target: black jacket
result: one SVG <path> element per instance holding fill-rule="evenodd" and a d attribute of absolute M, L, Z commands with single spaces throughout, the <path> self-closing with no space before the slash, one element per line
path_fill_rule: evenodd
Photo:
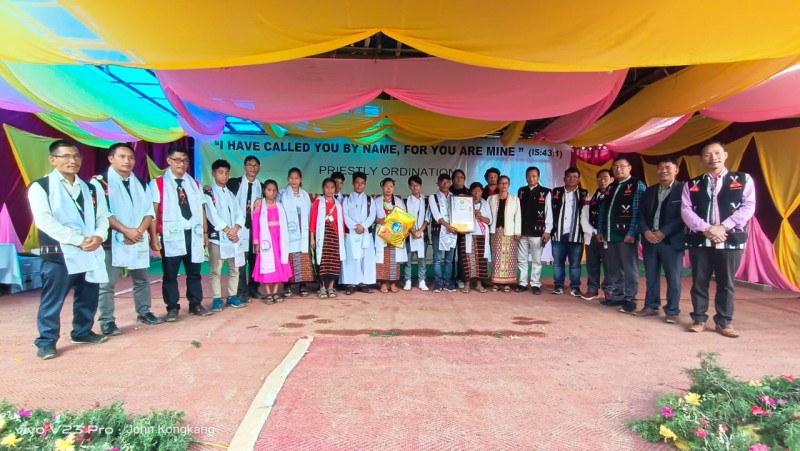
<path fill-rule="evenodd" d="M 665 236 L 664 243 L 668 244 L 677 250 L 685 249 L 685 225 L 681 217 L 681 199 L 684 182 L 675 181 L 669 194 L 663 201 L 660 212 L 659 229 Z M 643 236 L 645 232 L 652 230 L 658 201 L 659 184 L 647 188 L 642 197 L 639 208 L 638 229 Z M 642 244 L 650 244 L 647 240 L 642 237 Z"/>

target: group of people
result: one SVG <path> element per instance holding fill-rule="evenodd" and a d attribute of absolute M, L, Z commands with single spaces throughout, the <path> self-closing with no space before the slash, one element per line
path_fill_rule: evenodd
<path fill-rule="evenodd" d="M 396 181 L 387 177 L 380 182 L 382 195 L 374 198 L 364 192 L 368 176 L 362 172 L 352 174 L 352 193 L 342 194 L 345 176 L 336 172 L 321 182 L 321 196 L 313 196 L 303 189 L 301 170 L 290 168 L 284 189 L 274 180 L 259 181 L 260 161 L 256 156 L 245 157 L 243 177 L 230 178 L 230 163 L 222 159 L 211 163 L 213 185 L 202 187 L 187 171 L 190 156 L 184 148 L 171 148 L 165 173 L 146 184 L 133 175 L 134 151 L 128 143 L 113 144 L 108 150 L 109 169 L 85 182 L 77 176 L 83 158 L 75 144 L 62 139 L 50 145 L 51 173 L 29 185 L 28 196 L 41 247 L 43 286 L 37 318 L 39 359 L 55 358 L 60 329 L 60 310 L 69 291 L 74 290 L 72 343 L 94 344 L 121 333 L 114 316 L 115 283 L 124 270 L 131 275 L 137 322 L 150 325 L 177 321 L 181 307 L 177 278 L 181 263 L 184 267 L 189 314 L 205 317 L 226 307 L 241 308 L 256 298 L 272 304 L 295 294 L 307 297 L 309 284 L 319 284 L 318 298 L 332 298 L 357 291 L 367 293 L 378 283 L 381 293 L 412 289 L 412 263 L 417 262 L 417 288 L 428 292 L 426 262 L 428 243 L 433 251 L 433 291 L 528 291 L 541 295 L 542 248 L 550 241 L 554 260 L 554 296 L 566 293 L 566 262 L 569 261 L 569 295 L 591 300 L 604 293 L 601 304 L 643 317 L 657 315 L 661 307 L 660 276 L 663 268 L 667 283 L 665 322 L 677 323 L 684 247 L 688 246 L 692 267 L 692 332 L 703 332 L 707 318 L 710 277 L 717 276 L 715 328 L 724 336 L 739 336 L 731 325 L 733 310 L 733 277 L 739 265 L 755 203 L 754 185 L 747 174 L 728 171 L 724 165 L 727 154 L 721 142 L 704 146 L 701 157 L 709 172 L 684 184 L 676 180 L 678 165 L 671 157 L 658 161 L 659 184 L 649 187 L 630 175 L 631 165 L 626 157 L 615 158 L 612 169 L 597 172 L 598 190 L 590 196 L 580 185 L 580 171 L 573 166 L 564 172 L 563 186 L 550 189 L 539 185 L 540 169 L 528 167 L 525 186 L 510 194 L 510 179 L 494 167 L 485 172 L 486 185 L 476 182 L 466 187 L 466 174 L 459 169 L 438 176 L 436 192 L 425 197 L 420 176 L 408 177 L 409 194 L 405 199 L 394 194 Z M 388 245 L 375 231 L 396 206 L 416 217 L 403 247 Z M 160 252 L 163 273 L 162 294 L 168 315 L 162 320 L 152 313 L 149 278 L 150 250 Z M 475 216 L 471 231 L 461 232 L 452 224 L 450 204 L 454 201 L 471 202 Z M 638 243 L 642 242 L 647 285 L 644 307 L 636 311 L 639 278 Z M 204 308 L 200 269 L 207 247 L 210 270 L 211 310 Z M 586 292 L 581 290 L 581 261 L 585 249 L 588 280 Z M 91 331 L 97 313 L 102 335 Z M 223 263 L 227 264 L 227 284 L 221 285 Z"/>

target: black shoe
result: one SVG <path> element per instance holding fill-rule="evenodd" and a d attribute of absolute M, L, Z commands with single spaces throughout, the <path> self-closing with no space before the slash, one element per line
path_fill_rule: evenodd
<path fill-rule="evenodd" d="M 57 357 L 57 353 L 55 345 L 44 345 L 39 347 L 37 352 L 37 356 L 39 359 L 46 360 L 51 359 Z"/>
<path fill-rule="evenodd" d="M 266 295 L 259 292 L 258 289 L 250 289 L 247 294 L 248 297 L 252 299 L 266 299 Z"/>
<path fill-rule="evenodd" d="M 372 290 L 366 285 L 361 285 L 358 287 L 360 292 L 368 294 L 372 292 Z"/>
<path fill-rule="evenodd" d="M 625 301 L 621 303 L 621 308 L 618 310 L 622 313 L 634 314 L 634 313 L 636 309 L 636 302 L 634 301 Z"/>
<path fill-rule="evenodd" d="M 101 327 L 102 334 L 106 336 L 114 336 L 119 335 L 123 332 L 119 329 L 113 321 L 106 324 Z"/>
<path fill-rule="evenodd" d="M 213 313 L 205 309 L 200 303 L 199 305 L 192 307 L 189 308 L 189 314 L 196 315 L 196 316 L 205 317 L 210 315 Z"/>
<path fill-rule="evenodd" d="M 520 293 L 526 291 L 526 289 L 525 287 L 521 285 L 517 285 L 514 290 L 516 293 Z"/>
<path fill-rule="evenodd" d="M 600 304 L 606 307 L 614 307 L 622 305 L 622 301 L 614 301 L 610 299 L 608 299 L 608 300 L 600 302 Z"/>
<path fill-rule="evenodd" d="M 102 343 L 108 340 L 108 336 L 99 335 L 93 332 L 90 332 L 82 336 L 72 337 L 71 342 L 74 344 L 97 344 Z"/>
<path fill-rule="evenodd" d="M 167 322 L 176 322 L 178 318 L 178 316 L 179 310 L 175 309 L 171 309 L 173 310 L 168 310 L 168 312 L 167 316 L 165 320 Z"/>
<path fill-rule="evenodd" d="M 537 295 L 541 295 L 541 287 L 537 286 L 533 286 L 535 287 L 532 287 L 532 294 Z"/>
<path fill-rule="evenodd" d="M 348 295 L 352 295 L 355 290 L 355 287 L 351 285 L 348 285 L 345 291 L 345 294 Z"/>
<path fill-rule="evenodd" d="M 163 321 L 155 316 L 153 313 L 149 312 L 144 315 L 137 315 L 137 322 L 148 325 L 154 325 L 161 324 Z"/>

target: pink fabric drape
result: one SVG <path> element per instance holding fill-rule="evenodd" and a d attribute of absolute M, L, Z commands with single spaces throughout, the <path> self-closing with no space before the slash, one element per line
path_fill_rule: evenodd
<path fill-rule="evenodd" d="M 20 93 L 10 85 L 0 76 L 0 109 L 31 113 L 45 112 L 45 109 L 36 104 Z"/>
<path fill-rule="evenodd" d="M 23 251 L 22 244 L 17 234 L 11 219 L 7 206 L 4 203 L 0 212 L 0 243 L 13 244 L 19 253 Z"/>
<path fill-rule="evenodd" d="M 362 106 L 383 92 L 418 108 L 451 116 L 494 121 L 512 121 L 559 116 L 577 111 L 608 98 L 627 71 L 588 73 L 542 73 L 500 70 L 461 64 L 436 58 L 389 60 L 358 60 L 305 58 L 281 63 L 218 69 L 159 71 L 157 75 L 165 91 L 171 90 L 182 100 L 208 110 L 262 122 L 296 122 L 333 116 Z"/>
<path fill-rule="evenodd" d="M 224 130 L 226 119 L 224 115 L 202 108 L 196 106 L 179 98 L 171 89 L 165 88 L 163 90 L 168 101 L 178 114 L 178 118 L 179 122 L 188 135 L 203 141 L 210 141 L 219 137 Z"/>
<path fill-rule="evenodd" d="M 75 121 L 76 124 L 86 131 L 100 138 L 118 142 L 134 142 L 139 141 L 139 138 L 132 136 L 123 129 L 115 122 L 110 119 L 102 122 L 95 122 Z"/>
<path fill-rule="evenodd" d="M 773 243 L 766 237 L 757 219 L 754 216 L 749 225 L 748 234 L 748 239 L 739 270 L 736 275 L 736 279 L 763 284 L 790 291 L 799 292 L 799 288 L 791 284 L 783 275 L 778 268 L 775 260 Z"/>
<path fill-rule="evenodd" d="M 599 119 L 608 109 L 612 105 L 624 83 L 625 75 L 617 79 L 612 89 L 605 98 L 595 104 L 569 114 L 559 117 L 539 133 L 533 137 L 535 142 L 540 142 L 545 141 L 555 143 L 559 143 L 564 142 L 578 135 L 587 129 Z"/>
<path fill-rule="evenodd" d="M 701 113 L 708 117 L 725 121 L 740 122 L 755 122 L 787 117 L 800 114 L 800 66 L 795 66 L 781 73 L 758 85 L 702 110 Z"/>
<path fill-rule="evenodd" d="M 691 113 L 680 117 L 666 118 L 654 118 L 650 120 L 644 125 L 635 131 L 623 137 L 612 142 L 606 143 L 606 147 L 615 152 L 628 153 L 641 151 L 649 148 L 659 143 L 677 131 L 681 127 L 692 117 Z"/>

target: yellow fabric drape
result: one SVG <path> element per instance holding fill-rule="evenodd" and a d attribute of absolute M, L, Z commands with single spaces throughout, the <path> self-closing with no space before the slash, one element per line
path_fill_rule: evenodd
<path fill-rule="evenodd" d="M 735 171 L 739 170 L 742 158 L 754 134 L 751 133 L 730 143 L 726 144 L 728 156 L 726 163 L 726 167 L 730 170 Z M 699 155 L 685 155 L 684 158 L 689 174 L 689 178 L 693 178 L 703 174 L 706 170 L 705 164 L 703 164 Z"/>
<path fill-rule="evenodd" d="M 359 144 L 372 144 L 387 136 L 403 144 L 420 145 L 434 144 L 447 140 L 471 139 L 493 133 L 507 126 L 510 122 L 496 121 L 485 121 L 448 116 L 420 109 L 397 100 L 373 100 L 367 108 L 363 107 L 332 117 L 299 123 L 263 124 L 265 129 L 273 129 L 275 124 L 285 129 L 291 134 L 315 139 L 345 138 Z M 376 114 L 371 108 L 378 109 Z M 371 115 L 367 115 L 367 111 L 371 111 Z"/>
<path fill-rule="evenodd" d="M 64 64 L 80 62 L 125 64 L 160 69 L 183 69 L 257 64 L 284 61 L 332 51 L 380 32 L 429 54 L 468 64 L 515 70 L 540 71 L 598 71 L 640 66 L 669 66 L 754 60 L 800 54 L 800 4 L 793 0 L 674 2 L 646 2 L 630 0 L 547 2 L 508 0 L 499 6 L 480 0 L 453 2 L 445 0 L 414 0 L 402 2 L 377 2 L 362 0 L 312 0 L 301 4 L 279 0 L 243 0 L 221 13 L 219 0 L 170 0 L 146 7 L 140 2 L 81 0 L 60 0 L 56 2 L 0 2 L 0 42 L 15 44 L 0 47 L 0 59 L 50 64 Z M 51 30 L 38 17 L 70 14 L 87 28 L 71 25 L 71 30 Z M 143 32 L 131 33 L 131 24 L 147 24 Z M 745 30 L 757 30 L 758 40 Z M 84 38 L 59 37 L 76 34 Z"/>
<path fill-rule="evenodd" d="M 586 131 L 568 142 L 574 146 L 591 146 L 609 142 L 624 136 L 636 130 L 653 117 L 675 117 L 693 113 L 707 106 L 718 102 L 766 80 L 773 75 L 799 62 L 800 57 L 794 56 L 777 59 L 725 64 L 703 65 L 689 67 L 656 82 L 646 87 L 628 101 L 599 120 Z"/>
<path fill-rule="evenodd" d="M 598 188 L 596 179 L 596 175 L 599 170 L 604 169 L 610 170 L 613 161 L 610 160 L 602 165 L 593 165 L 580 160 L 576 160 L 576 166 L 579 170 L 581 175 L 581 186 L 588 191 L 589 195 L 592 195 Z"/>
<path fill-rule="evenodd" d="M 36 113 L 37 117 L 52 127 L 64 133 L 70 137 L 81 143 L 91 146 L 103 148 L 107 148 L 116 142 L 98 138 L 80 127 L 71 120 L 57 113 Z"/>
<path fill-rule="evenodd" d="M 506 129 L 501 137 L 501 143 L 507 147 L 514 146 L 518 141 L 526 123 L 525 121 L 516 121 L 509 125 Z"/>
<path fill-rule="evenodd" d="M 689 147 L 707 140 L 716 135 L 729 126 L 732 123 L 704 117 L 706 116 L 698 115 L 693 117 L 676 132 L 660 143 L 638 154 L 649 156 L 654 156 L 667 155 L 681 151 Z"/>
<path fill-rule="evenodd" d="M 774 243 L 775 255 L 778 266 L 785 277 L 796 286 L 800 286 L 800 239 L 787 220 L 800 205 L 800 179 L 797 175 L 797 171 L 800 166 L 800 127 L 791 129 L 756 133 L 755 138 L 758 153 L 766 183 L 777 210 L 783 218 L 781 224 L 778 236 Z"/>
<path fill-rule="evenodd" d="M 149 179 L 152 180 L 159 177 L 165 173 L 166 168 L 159 168 L 156 163 L 155 163 L 148 154 L 147 159 L 147 163 Z"/>

